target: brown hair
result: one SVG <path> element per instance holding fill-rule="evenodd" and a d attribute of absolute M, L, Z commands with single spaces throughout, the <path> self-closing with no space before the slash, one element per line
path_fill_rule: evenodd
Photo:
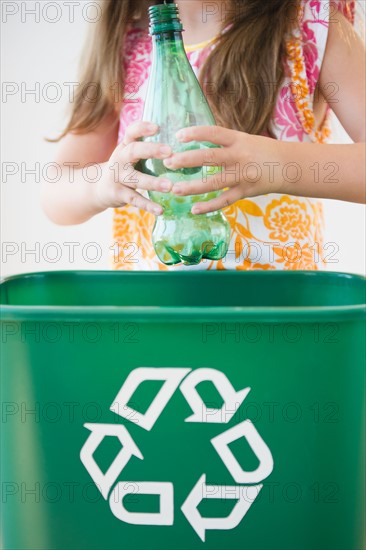
<path fill-rule="evenodd" d="M 270 122 L 279 88 L 283 77 L 284 65 L 283 61 L 285 37 L 296 21 L 298 0 L 230 0 L 231 7 L 221 27 L 226 29 L 216 41 L 216 45 L 201 70 L 200 79 L 207 93 L 207 82 L 212 92 L 206 94 L 218 124 L 224 126 L 254 134 L 259 134 L 265 131 L 270 132 Z M 122 101 L 116 102 L 116 83 L 122 91 L 125 83 L 125 73 L 121 53 L 128 26 L 132 21 L 141 19 L 148 5 L 161 2 L 145 0 L 103 0 L 101 4 L 102 16 L 95 24 L 82 58 L 82 69 L 68 124 L 59 139 L 71 132 L 86 133 L 95 129 L 105 116 L 115 111 L 117 120 Z M 94 101 L 90 97 L 90 88 L 95 91 Z"/>

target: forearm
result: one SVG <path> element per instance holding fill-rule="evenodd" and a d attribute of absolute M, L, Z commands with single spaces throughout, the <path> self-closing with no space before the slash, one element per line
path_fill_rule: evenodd
<path fill-rule="evenodd" d="M 42 183 L 41 195 L 41 199 L 43 210 L 51 221 L 60 225 L 72 225 L 81 224 L 104 210 L 97 204 L 96 197 L 96 187 L 104 172 L 107 168 L 107 163 L 97 165 L 95 172 L 98 176 L 96 181 L 91 181 L 91 177 L 86 179 L 86 171 L 82 169 L 72 170 L 67 166 L 62 166 L 62 176 L 58 181 L 52 182 L 48 181 Z M 90 174 L 92 171 L 92 167 L 90 167 Z"/>
<path fill-rule="evenodd" d="M 341 145 L 309 144 L 299 143 L 277 142 L 280 168 L 283 170 L 279 180 L 273 183 L 279 187 L 278 192 L 286 194 L 309 197 L 334 199 L 360 203 L 366 203 L 366 148 L 364 143 Z"/>

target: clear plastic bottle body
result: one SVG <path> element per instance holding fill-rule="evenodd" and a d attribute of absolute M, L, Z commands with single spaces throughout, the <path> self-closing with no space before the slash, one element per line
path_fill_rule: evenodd
<path fill-rule="evenodd" d="M 169 144 L 175 152 L 216 147 L 212 143 L 192 142 L 184 145 L 176 139 L 175 133 L 183 127 L 215 125 L 215 121 L 206 99 L 185 53 L 181 33 L 176 31 L 153 35 L 153 61 L 144 111 L 143 119 L 156 123 L 159 127 L 159 133 L 145 140 Z M 230 237 L 230 225 L 221 211 L 200 215 L 191 214 L 192 205 L 196 202 L 206 201 L 218 196 L 218 192 L 182 197 L 169 193 L 149 192 L 150 198 L 164 207 L 164 213 L 156 219 L 152 237 L 155 250 L 160 260 L 166 264 L 174 264 L 182 262 L 187 265 L 197 264 L 204 258 L 217 261 L 226 255 Z M 202 180 L 219 171 L 220 167 L 214 166 L 168 170 L 161 160 L 149 159 L 141 162 L 139 168 L 145 173 L 170 179 L 174 183 L 180 181 Z"/>

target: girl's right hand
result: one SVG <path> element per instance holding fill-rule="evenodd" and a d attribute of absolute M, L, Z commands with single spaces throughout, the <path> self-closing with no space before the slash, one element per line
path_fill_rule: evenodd
<path fill-rule="evenodd" d="M 94 197 L 96 208 L 101 211 L 110 208 L 118 208 L 130 204 L 137 208 L 159 215 L 163 214 L 163 208 L 158 204 L 141 195 L 137 190 L 157 191 L 166 193 L 170 191 L 172 187 L 170 180 L 148 175 L 135 170 L 135 165 L 142 159 L 149 159 L 153 158 L 164 160 L 171 156 L 172 152 L 171 148 L 167 145 L 157 143 L 137 141 L 142 137 L 147 137 L 156 134 L 158 130 L 158 125 L 140 121 L 130 125 L 127 129 L 122 143 L 117 146 L 103 170 L 103 175 L 97 185 Z"/>

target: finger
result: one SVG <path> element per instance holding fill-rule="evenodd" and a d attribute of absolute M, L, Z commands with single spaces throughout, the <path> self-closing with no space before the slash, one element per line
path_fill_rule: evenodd
<path fill-rule="evenodd" d="M 239 182 L 235 172 L 229 169 L 221 171 L 214 175 L 199 179 L 188 181 L 177 182 L 172 188 L 172 193 L 181 196 L 195 195 L 222 190 L 227 187 L 231 187 L 238 184 Z"/>
<path fill-rule="evenodd" d="M 176 134 L 177 139 L 182 142 L 197 141 L 207 141 L 217 145 L 228 146 L 232 145 L 234 142 L 236 132 L 219 126 L 198 126 L 194 127 L 190 127 L 179 130 Z"/>
<path fill-rule="evenodd" d="M 142 142 L 134 141 L 129 144 L 125 147 L 119 152 L 118 156 L 122 161 L 127 162 L 136 163 L 142 159 L 151 159 L 151 158 L 164 160 L 169 157 L 172 153 L 172 149 L 168 145 L 156 143 L 148 142 Z"/>
<path fill-rule="evenodd" d="M 143 137 L 154 135 L 158 132 L 159 128 L 157 124 L 150 123 L 145 121 L 138 121 L 128 126 L 125 133 L 123 140 L 123 144 L 126 145 Z"/>
<path fill-rule="evenodd" d="M 202 214 L 216 211 L 227 207 L 234 203 L 242 198 L 242 194 L 239 186 L 238 185 L 225 192 L 218 197 L 209 201 L 205 202 L 201 202 L 195 203 L 191 210 L 192 214 Z"/>
<path fill-rule="evenodd" d="M 118 200 L 120 200 L 122 204 L 129 204 L 137 208 L 151 213 L 155 215 L 161 215 L 164 210 L 160 205 L 144 197 L 136 191 L 126 188 L 121 188 L 121 190 L 118 194 Z"/>
<path fill-rule="evenodd" d="M 118 180 L 118 183 L 122 184 L 132 189 L 138 189 L 150 191 L 156 191 L 166 193 L 171 191 L 173 184 L 169 179 L 156 177 L 141 173 L 134 168 L 132 164 L 125 166 Z"/>
<path fill-rule="evenodd" d="M 206 149 L 199 149 L 181 152 L 172 154 L 169 158 L 164 161 L 164 165 L 170 169 L 186 168 L 190 167 L 211 166 L 220 166 L 224 163 L 225 159 L 228 160 L 228 152 L 221 148 L 208 148 Z"/>

